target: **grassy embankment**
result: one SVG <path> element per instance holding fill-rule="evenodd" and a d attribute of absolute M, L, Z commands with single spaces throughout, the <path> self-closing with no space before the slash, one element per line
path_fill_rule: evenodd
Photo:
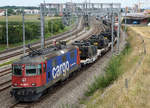
<path fill-rule="evenodd" d="M 39 18 L 41 17 L 38 15 L 26 15 L 25 18 L 25 22 L 40 22 Z M 50 37 L 50 36 L 59 34 L 69 30 L 70 29 L 72 28 L 70 26 L 66 26 L 63 30 L 59 30 L 57 33 L 51 34 L 50 33 L 46 34 L 45 35 L 46 38 Z M 8 18 L 10 22 L 21 22 L 22 20 L 22 16 L 9 16 Z M 48 25 L 48 21 L 54 19 L 60 19 L 60 17 L 49 17 L 45 16 L 45 23 L 47 27 Z M 17 46 L 22 45 L 22 42 L 18 42 L 20 43 L 11 44 L 10 43 L 9 48 L 12 48 Z M 39 40 L 40 39 L 34 39 L 32 40 L 28 40 L 27 39 L 26 44 L 33 43 Z M 1 51 L 5 50 L 7 46 L 3 44 L 0 44 L 0 51 Z M 0 17 L 0 22 L 5 22 L 5 17 L 3 16 Z"/>
<path fill-rule="evenodd" d="M 149 54 L 150 52 L 150 47 L 149 42 L 150 44 L 150 39 L 148 39 L 144 37 L 148 37 L 150 38 L 150 30 L 149 32 L 150 27 L 131 27 L 129 28 L 128 29 L 128 35 L 129 33 L 128 40 L 128 47 L 126 47 L 120 55 L 116 57 L 113 57 L 109 63 L 108 67 L 106 68 L 106 72 L 104 76 L 98 76 L 93 84 L 89 86 L 89 90 L 84 94 L 86 94 L 86 98 L 85 98 L 80 102 L 83 104 L 87 107 L 90 108 L 122 108 L 126 107 L 133 108 L 146 108 L 150 107 L 149 101 L 150 97 L 150 82 L 149 84 L 150 76 L 149 66 L 150 64 L 150 58 Z M 137 33 L 142 35 L 144 38 L 144 41 L 146 45 L 146 49 L 147 53 L 148 54 L 144 55 L 143 51 L 143 41 L 137 34 Z M 142 61 L 141 57 L 144 57 L 144 60 Z M 87 99 L 87 96 L 91 96 L 89 97 Z M 138 63 L 141 61 L 141 64 Z"/>

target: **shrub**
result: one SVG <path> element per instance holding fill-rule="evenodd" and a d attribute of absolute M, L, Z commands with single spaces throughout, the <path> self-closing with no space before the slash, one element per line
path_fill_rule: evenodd
<path fill-rule="evenodd" d="M 51 29 L 53 30 L 53 34 L 55 34 L 59 31 L 64 29 L 65 27 L 62 22 L 61 19 L 56 19 L 48 21 L 48 30 L 51 34 Z M 51 28 L 52 26 L 54 28 Z"/>
<path fill-rule="evenodd" d="M 8 29 L 9 43 L 12 44 L 20 42 L 24 41 L 23 40 L 23 36 L 21 35 L 23 35 L 22 31 L 23 33 L 22 26 L 22 22 L 9 22 Z M 35 39 L 40 38 L 41 33 L 40 26 L 40 22 L 25 22 L 25 39 L 27 40 L 31 40 Z M 55 19 L 48 21 L 48 24 L 45 24 L 45 34 L 47 37 L 47 34 L 51 34 L 51 24 L 53 24 L 53 34 L 55 34 L 62 30 L 64 30 L 65 27 L 64 26 L 62 23 L 61 19 Z M 0 22 L 0 43 L 2 44 L 6 44 L 6 23 L 4 22 Z"/>
<path fill-rule="evenodd" d="M 23 37 L 22 34 L 23 36 L 22 29 L 22 24 L 20 23 L 16 24 L 12 23 L 14 24 L 9 24 L 8 27 L 8 33 L 9 39 L 9 43 L 12 44 L 20 42 L 24 39 L 21 38 Z M 25 24 L 25 28 L 26 40 L 29 40 L 37 38 L 37 36 L 40 36 L 40 30 L 39 26 L 35 23 L 31 23 L 29 24 Z M 1 44 L 5 44 L 6 42 L 6 26 L 4 23 L 2 26 L 1 24 L 0 37 L 0 42 Z"/>

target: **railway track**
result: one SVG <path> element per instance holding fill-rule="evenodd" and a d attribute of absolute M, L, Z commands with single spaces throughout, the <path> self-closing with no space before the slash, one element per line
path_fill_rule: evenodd
<path fill-rule="evenodd" d="M 3 83 L 0 84 L 0 92 L 1 92 L 11 87 L 11 80 L 7 81 Z"/>
<path fill-rule="evenodd" d="M 0 77 L 4 76 L 11 73 L 11 68 L 4 70 L 0 72 Z"/>
<path fill-rule="evenodd" d="M 0 92 L 1 92 L 11 87 L 11 79 L 7 80 L 9 81 L 3 82 L 0 86 Z M 11 68 L 8 68 L 0 72 L 0 77 L 2 77 L 6 75 L 10 74 L 11 77 Z M 94 27 L 93 31 L 94 30 L 95 31 L 91 33 L 87 36 L 85 37 L 87 38 L 93 34 L 98 34 L 96 33 L 100 31 L 96 28 L 98 27 Z M 77 36 L 80 37 L 86 33 L 84 32 L 79 35 Z M 69 37 L 69 41 L 70 39 L 72 40 L 76 38 L 76 37 L 75 35 L 72 39 L 70 38 Z M 6 86 L 3 86 L 4 85 Z M 1 88 L 1 86 L 2 86 L 2 87 Z"/>
<path fill-rule="evenodd" d="M 66 84 L 71 80 L 77 77 L 79 73 L 80 75 L 82 71 L 83 70 L 88 68 L 84 68 L 80 71 L 76 73 L 78 74 L 73 75 L 75 74 L 71 75 L 74 76 L 68 79 L 63 82 L 60 82 L 64 84 L 56 83 L 58 84 L 56 84 L 47 91 L 47 92 L 51 92 L 46 95 L 43 95 L 40 99 L 39 101 L 30 103 L 23 103 L 17 102 L 10 107 L 11 108 L 20 108 L 18 107 L 23 108 L 30 108 L 36 104 L 37 103 L 42 102 L 46 99 L 44 98 L 49 98 L 50 95 L 56 93 L 60 88 Z M 92 34 L 98 34 L 100 31 L 98 26 L 98 29 L 96 25 L 94 28 L 94 31 L 88 35 L 88 36 L 83 39 L 85 39 L 89 38 Z"/>
<path fill-rule="evenodd" d="M 8 78 L 7 76 L 9 75 L 10 77 L 12 74 L 11 74 L 11 68 L 9 68 L 0 72 L 0 78 L 4 80 L 1 80 L 1 83 L 0 83 L 0 92 L 4 91 L 5 90 L 11 87 L 11 78 Z M 6 77 L 5 76 L 6 75 Z M 7 78 L 7 79 L 6 79 Z M 4 81 L 5 80 L 5 81 Z"/>
<path fill-rule="evenodd" d="M 79 23 L 79 28 L 78 26 L 73 28 L 71 31 L 65 32 L 65 33 L 54 36 L 47 39 L 45 43 L 45 46 L 49 46 L 48 45 L 53 43 L 52 39 L 53 40 L 54 39 L 58 41 L 64 39 L 68 37 L 76 34 L 82 31 L 83 30 L 82 21 L 82 17 Z M 0 55 L 0 61 L 3 62 L 3 61 L 19 55 L 22 55 L 23 54 L 22 47 L 16 47 L 18 48 L 11 49 L 7 51 L 1 52 L 0 53 L 1 57 Z M 33 48 L 35 49 L 39 49 L 40 47 L 40 42 L 35 42 L 37 43 L 32 44 Z M 29 49 L 27 49 L 26 52 L 29 52 Z M 6 54 L 9 53 L 11 54 Z"/>

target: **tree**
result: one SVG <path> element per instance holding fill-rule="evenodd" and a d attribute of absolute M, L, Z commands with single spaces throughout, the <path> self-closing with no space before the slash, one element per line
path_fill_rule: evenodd
<path fill-rule="evenodd" d="M 8 16 L 15 14 L 14 10 L 9 8 L 7 11 L 8 11 Z"/>
<path fill-rule="evenodd" d="M 51 25 L 53 24 L 53 33 L 55 33 L 59 31 L 59 30 L 63 30 L 65 27 L 60 19 L 53 19 L 55 20 L 50 20 L 48 23 L 48 31 L 51 32 L 51 28 L 52 26 Z M 53 22 L 54 23 L 52 23 L 52 22 Z"/>
<path fill-rule="evenodd" d="M 18 15 L 22 14 L 22 13 L 21 9 L 17 9 L 16 14 Z"/>

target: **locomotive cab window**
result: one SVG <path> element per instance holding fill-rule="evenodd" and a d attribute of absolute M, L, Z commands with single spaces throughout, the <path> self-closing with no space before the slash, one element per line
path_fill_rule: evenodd
<path fill-rule="evenodd" d="M 37 66 L 35 65 L 26 65 L 26 75 L 29 76 L 36 75 L 37 73 L 36 69 L 37 69 Z M 40 65 L 39 68 L 38 69 L 40 69 Z"/>
<path fill-rule="evenodd" d="M 13 74 L 16 75 L 22 75 L 22 66 L 20 65 L 13 65 Z"/>

